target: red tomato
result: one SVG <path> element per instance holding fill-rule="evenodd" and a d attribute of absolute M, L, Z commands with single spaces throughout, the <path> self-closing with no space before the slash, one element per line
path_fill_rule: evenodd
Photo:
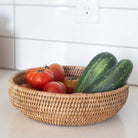
<path fill-rule="evenodd" d="M 75 87 L 79 79 L 74 80 L 70 79 L 67 77 L 66 76 L 63 82 L 67 88 L 67 93 L 69 94 L 73 93 Z"/>
<path fill-rule="evenodd" d="M 26 74 L 25 76 L 26 80 L 28 83 L 28 84 L 37 89 L 41 90 L 44 86 L 46 84 L 49 82 L 53 81 L 54 79 L 54 77 L 53 72 L 48 69 L 44 68 L 33 68 L 35 69 L 30 69 Z"/>
<path fill-rule="evenodd" d="M 21 84 L 20 86 L 27 88 L 34 89 L 33 87 L 28 84 Z"/>
<path fill-rule="evenodd" d="M 65 95 L 66 91 L 66 86 L 61 82 L 59 82 L 53 81 L 48 83 L 44 86 L 43 91 L 47 92 L 60 93 L 64 93 Z"/>
<path fill-rule="evenodd" d="M 65 74 L 63 66 L 59 65 L 61 64 L 54 63 L 50 65 L 49 68 L 54 74 L 54 81 L 63 81 L 64 79 Z"/>

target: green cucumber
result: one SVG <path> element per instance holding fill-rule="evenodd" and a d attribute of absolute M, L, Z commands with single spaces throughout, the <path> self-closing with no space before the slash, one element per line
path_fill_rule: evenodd
<path fill-rule="evenodd" d="M 103 52 L 99 54 L 94 57 L 87 66 L 83 72 L 74 90 L 74 93 L 82 93 L 87 86 L 100 76 L 106 72 L 114 66 L 116 65 L 117 61 L 116 57 L 110 53 L 108 52 Z"/>
<path fill-rule="evenodd" d="M 118 88 L 123 86 L 126 82 L 130 75 L 132 71 L 133 65 L 131 61 L 127 59 L 124 59 L 122 60 L 107 72 L 88 85 L 84 90 L 83 93 L 93 93 L 109 91 L 114 90 Z"/>

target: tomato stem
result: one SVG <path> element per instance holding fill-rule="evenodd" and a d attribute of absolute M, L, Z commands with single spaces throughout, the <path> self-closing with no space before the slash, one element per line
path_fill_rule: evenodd
<path fill-rule="evenodd" d="M 46 63 L 45 65 L 45 69 L 49 69 L 49 65 L 48 67 Z"/>
<path fill-rule="evenodd" d="M 38 74 L 40 72 L 43 72 L 43 70 L 39 69 L 41 70 L 37 70 Z"/>

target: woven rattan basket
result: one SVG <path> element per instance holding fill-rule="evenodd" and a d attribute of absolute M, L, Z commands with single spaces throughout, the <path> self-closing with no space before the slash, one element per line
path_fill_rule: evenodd
<path fill-rule="evenodd" d="M 25 83 L 25 74 L 27 70 L 23 71 L 21 71 L 13 75 L 9 80 L 8 90 L 11 103 L 20 111 L 25 115 L 33 119 L 38 121 L 43 122 L 50 124 L 61 125 L 85 125 L 97 123 L 105 120 L 111 117 L 117 113 L 122 107 L 126 102 L 128 95 L 128 93 L 129 85 L 127 84 L 120 88 L 113 91 L 91 94 L 84 94 L 80 93 L 74 94 L 59 94 L 39 91 L 31 89 L 26 88 L 19 86 L 20 84 Z M 74 66 L 64 66 L 66 76 L 67 76 L 74 77 L 72 76 L 80 77 L 84 69 L 84 67 Z"/>

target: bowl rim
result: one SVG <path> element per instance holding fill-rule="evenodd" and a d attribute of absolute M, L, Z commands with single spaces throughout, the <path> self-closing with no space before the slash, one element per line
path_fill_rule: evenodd
<path fill-rule="evenodd" d="M 80 93 L 66 94 L 54 93 L 50 92 L 46 92 L 38 90 L 26 88 L 19 85 L 14 82 L 14 79 L 20 75 L 23 74 L 24 74 L 30 69 L 26 69 L 26 70 L 19 71 L 16 73 L 15 73 L 10 77 L 9 82 L 10 83 L 15 86 L 16 89 L 22 90 L 26 92 L 28 92 L 29 89 L 29 92 L 33 93 L 37 93 L 42 95 L 51 96 L 66 97 L 79 97 L 77 96 L 81 97 L 79 96 L 86 97 L 96 96 L 95 97 L 106 95 L 110 95 L 116 93 L 120 91 L 122 91 L 129 88 L 129 84 L 127 83 L 121 87 L 114 90 L 102 92 L 92 93 Z M 75 66 L 68 66 L 71 67 L 77 67 Z M 79 67 L 85 67 L 83 66 L 76 66 Z M 37 67 L 35 68 L 39 68 L 41 67 Z"/>

